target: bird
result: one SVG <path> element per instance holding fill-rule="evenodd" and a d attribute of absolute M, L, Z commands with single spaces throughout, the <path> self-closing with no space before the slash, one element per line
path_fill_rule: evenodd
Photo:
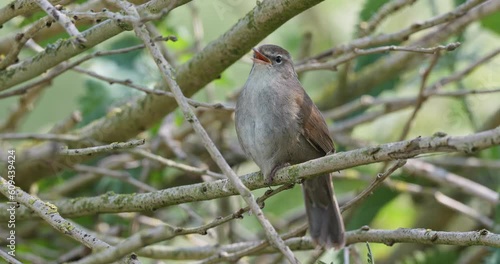
<path fill-rule="evenodd" d="M 238 139 L 243 150 L 257 165 L 261 170 L 266 182 L 270 184 L 278 170 L 287 166 L 300 163 L 334 153 L 335 149 L 333 141 L 329 134 L 328 127 L 321 113 L 304 89 L 298 78 L 290 53 L 281 47 L 268 44 L 253 49 L 253 65 L 247 80 L 238 97 L 235 109 L 235 126 Z M 339 206 L 335 197 L 330 173 L 326 173 L 306 180 L 302 184 L 304 199 L 310 234 L 313 241 L 316 245 L 326 249 L 334 248 L 339 250 L 345 246 L 345 229 Z"/>

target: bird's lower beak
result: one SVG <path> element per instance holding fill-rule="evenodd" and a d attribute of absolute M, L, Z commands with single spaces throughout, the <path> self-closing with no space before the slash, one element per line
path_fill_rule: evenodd
<path fill-rule="evenodd" d="M 254 53 L 253 61 L 256 63 L 271 64 L 271 60 L 264 55 L 256 49 L 255 48 L 253 49 Z"/>

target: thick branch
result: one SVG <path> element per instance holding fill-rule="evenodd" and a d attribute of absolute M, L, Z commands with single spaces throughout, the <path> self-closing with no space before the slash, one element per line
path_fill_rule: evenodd
<path fill-rule="evenodd" d="M 342 152 L 288 167 L 278 171 L 274 179 L 273 185 L 279 185 L 287 183 L 295 183 L 312 176 L 368 164 L 393 160 L 413 158 L 420 154 L 440 152 L 463 152 L 468 153 L 495 146 L 500 144 L 500 127 L 495 129 L 465 136 L 444 136 L 439 133 L 435 136 L 391 143 Z M 136 194 L 107 194 L 95 197 L 64 200 L 54 202 L 62 216 L 72 217 L 102 213 L 111 213 L 153 210 L 172 205 L 196 201 L 209 200 L 238 194 L 235 188 L 226 180 L 215 181 L 171 188 L 155 192 Z M 243 184 L 251 190 L 268 187 L 260 173 L 251 173 L 241 177 Z M 25 219 L 33 216 L 29 209 L 21 206 L 17 212 L 17 219 Z M 0 220 L 8 219 L 6 204 L 0 204 Z"/>
<path fill-rule="evenodd" d="M 489 232 L 485 230 L 465 232 L 456 232 L 436 231 L 424 229 L 403 229 L 389 230 L 371 229 L 365 227 L 357 230 L 346 232 L 346 243 L 350 244 L 370 242 L 371 243 L 383 243 L 387 245 L 392 245 L 396 243 L 413 243 L 439 245 L 452 245 L 463 246 L 482 245 L 496 247 L 500 247 L 500 235 Z M 187 247 L 168 247 L 159 245 L 146 247 L 139 251 L 138 255 L 154 259 L 189 260 L 197 260 L 205 258 L 221 252 L 225 252 L 229 254 L 251 247 L 262 242 L 259 241 L 253 241 L 251 242 L 243 242 L 226 245 Z M 314 250 L 314 245 L 309 237 L 295 237 L 285 241 L 288 246 L 294 251 L 303 250 Z M 248 255 L 256 255 L 276 253 L 276 248 L 268 247 L 262 250 Z"/>
<path fill-rule="evenodd" d="M 58 212 L 58 208 L 52 204 L 38 199 L 19 189 L 12 185 L 12 181 L 8 181 L 0 177 L 0 193 L 7 197 L 12 201 L 11 204 L 15 204 L 17 202 L 29 208 L 34 213 L 35 213 L 42 218 L 55 229 L 84 245 L 93 249 L 105 249 L 111 247 L 108 244 L 88 234 L 76 227 L 70 222 L 60 216 Z M 10 207 L 11 210 L 16 208 L 16 205 Z"/>

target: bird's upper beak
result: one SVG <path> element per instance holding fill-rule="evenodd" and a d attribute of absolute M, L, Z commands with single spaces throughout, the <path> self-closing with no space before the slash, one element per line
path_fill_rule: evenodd
<path fill-rule="evenodd" d="M 257 49 L 253 48 L 254 54 L 253 60 L 255 64 L 256 63 L 271 64 L 271 60 L 264 55 L 260 52 Z"/>

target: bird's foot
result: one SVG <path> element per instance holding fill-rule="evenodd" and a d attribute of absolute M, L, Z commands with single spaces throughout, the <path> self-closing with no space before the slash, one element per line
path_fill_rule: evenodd
<path fill-rule="evenodd" d="M 291 165 L 290 163 L 283 163 L 285 164 L 276 165 L 271 171 L 265 178 L 265 182 L 267 185 L 271 185 L 273 183 L 274 179 L 274 177 L 277 171 L 285 167 L 287 167 Z"/>

